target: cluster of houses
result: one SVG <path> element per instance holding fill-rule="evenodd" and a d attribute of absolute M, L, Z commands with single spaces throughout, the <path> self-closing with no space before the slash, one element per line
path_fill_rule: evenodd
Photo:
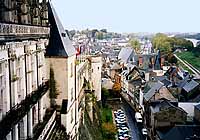
<path fill-rule="evenodd" d="M 111 80 L 121 86 L 121 94 L 136 112 L 140 112 L 143 118 L 143 125 L 148 129 L 148 135 L 150 139 L 163 140 L 170 140 L 174 139 L 179 140 L 188 139 L 199 139 L 200 137 L 200 93 L 200 79 L 197 78 L 189 74 L 182 69 L 174 65 L 166 66 L 165 59 L 159 52 L 154 50 L 150 44 L 147 48 L 151 49 L 151 51 L 145 51 L 139 54 L 135 53 L 133 48 L 127 47 L 122 48 L 118 55 L 116 60 L 112 61 L 111 59 L 105 58 L 105 65 L 106 73 Z"/>

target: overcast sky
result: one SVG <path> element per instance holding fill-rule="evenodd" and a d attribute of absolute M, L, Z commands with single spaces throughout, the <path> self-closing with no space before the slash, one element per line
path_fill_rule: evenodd
<path fill-rule="evenodd" d="M 65 28 L 70 30 L 73 29 L 87 29 L 85 28 L 93 29 L 95 28 L 100 29 L 105 28 L 110 31 L 121 32 L 200 32 L 200 0 L 52 0 L 54 6 Z"/>

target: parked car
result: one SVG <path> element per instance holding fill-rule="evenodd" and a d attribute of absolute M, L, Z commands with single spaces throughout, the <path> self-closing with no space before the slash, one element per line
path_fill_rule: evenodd
<path fill-rule="evenodd" d="M 126 134 L 128 135 L 129 131 L 121 131 L 119 132 L 118 130 L 118 137 L 123 136 Z"/>
<path fill-rule="evenodd" d="M 116 118 L 115 120 L 116 122 L 119 121 L 126 121 L 126 118 Z"/>
<path fill-rule="evenodd" d="M 135 118 L 137 123 L 142 123 L 143 121 L 142 122 L 142 117 L 140 113 L 138 112 L 135 113 Z"/>
<path fill-rule="evenodd" d="M 119 140 L 123 140 L 126 139 L 122 136 L 119 136 L 118 138 Z"/>
<path fill-rule="evenodd" d="M 124 134 L 124 138 L 126 139 L 130 139 L 132 137 L 130 135 L 126 134 Z"/>
<path fill-rule="evenodd" d="M 148 132 L 146 128 L 143 128 L 142 131 L 143 136 L 144 135 L 148 135 Z"/>
<path fill-rule="evenodd" d="M 121 115 L 116 116 L 116 118 L 122 119 L 127 117 L 123 114 Z"/>
<path fill-rule="evenodd" d="M 126 120 L 117 120 L 116 123 L 119 124 L 125 124 L 126 122 Z"/>
<path fill-rule="evenodd" d="M 128 127 L 127 124 L 120 124 L 122 125 L 118 125 L 117 128 L 126 127 Z"/>
<path fill-rule="evenodd" d="M 131 136 L 127 134 L 123 134 L 123 135 L 118 136 L 118 139 L 121 140 L 130 140 Z"/>
<path fill-rule="evenodd" d="M 125 112 L 121 109 L 118 109 L 117 112 L 119 113 L 123 113 Z"/>
<path fill-rule="evenodd" d="M 126 126 L 123 126 L 119 128 L 122 130 L 128 130 L 130 129 Z"/>
<path fill-rule="evenodd" d="M 123 129 L 118 129 L 118 132 L 122 132 L 125 133 L 129 131 L 129 129 L 121 130 Z"/>
<path fill-rule="evenodd" d="M 117 122 L 116 125 L 117 127 L 121 127 L 122 125 L 126 125 L 126 122 Z"/>

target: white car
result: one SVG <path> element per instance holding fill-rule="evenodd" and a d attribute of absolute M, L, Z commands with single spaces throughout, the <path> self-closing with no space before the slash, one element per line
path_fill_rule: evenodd
<path fill-rule="evenodd" d="M 114 114 L 118 114 L 118 111 L 114 111 Z"/>
<path fill-rule="evenodd" d="M 118 131 L 118 136 L 124 136 L 126 133 L 128 136 L 129 131 Z"/>
<path fill-rule="evenodd" d="M 128 130 L 130 129 L 126 126 L 122 126 L 121 128 L 120 126 L 120 129 L 124 130 Z"/>
<path fill-rule="evenodd" d="M 119 115 L 118 115 L 115 117 L 122 119 L 120 118 L 124 118 L 127 117 L 123 114 Z"/>
<path fill-rule="evenodd" d="M 119 136 L 118 138 L 119 140 L 123 140 L 126 139 L 122 136 Z"/>
<path fill-rule="evenodd" d="M 124 128 L 120 128 L 119 127 L 118 132 L 120 131 L 124 132 L 125 131 L 129 131 L 129 128 L 125 127 Z"/>
<path fill-rule="evenodd" d="M 122 135 L 124 136 L 119 136 L 118 139 L 121 140 L 128 140 L 132 137 L 130 135 L 126 134 Z"/>
<path fill-rule="evenodd" d="M 121 109 L 118 109 L 117 112 L 119 113 L 123 113 L 125 112 Z"/>
<path fill-rule="evenodd" d="M 117 128 L 126 127 L 128 126 L 125 124 L 120 124 L 122 125 L 117 125 Z"/>
<path fill-rule="evenodd" d="M 124 138 L 131 138 L 131 136 L 127 134 L 124 134 Z"/>
<path fill-rule="evenodd" d="M 147 129 L 145 128 L 142 129 L 142 134 L 145 135 L 149 134 L 148 133 Z"/>
<path fill-rule="evenodd" d="M 119 122 L 126 121 L 126 119 L 124 118 L 121 119 L 117 118 L 114 120 L 117 122 L 121 121 Z"/>
<path fill-rule="evenodd" d="M 141 114 L 138 112 L 135 113 L 135 118 L 137 123 L 142 123 L 143 122 Z"/>
<path fill-rule="evenodd" d="M 116 120 L 117 124 L 122 124 L 126 123 L 126 120 L 117 120 L 117 122 Z"/>
<path fill-rule="evenodd" d="M 119 129 L 121 125 L 122 126 L 126 124 L 126 121 L 120 122 L 122 121 L 118 121 L 117 120 L 116 125 Z"/>

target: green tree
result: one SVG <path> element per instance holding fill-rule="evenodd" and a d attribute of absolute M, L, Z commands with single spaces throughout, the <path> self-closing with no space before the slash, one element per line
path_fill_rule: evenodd
<path fill-rule="evenodd" d="M 108 90 L 109 89 L 103 88 L 102 89 L 102 95 L 107 98 L 108 98 L 110 94 Z"/>
<path fill-rule="evenodd" d="M 168 62 L 172 64 L 177 64 L 178 61 L 176 57 L 172 54 L 171 53 L 168 57 Z"/>
<path fill-rule="evenodd" d="M 159 48 L 161 52 L 161 53 L 166 54 L 171 53 L 172 49 L 171 43 L 172 44 L 171 40 L 164 34 L 160 33 L 159 33 L 157 34 L 156 34 L 154 38 L 153 37 L 152 41 L 154 48 L 158 50 Z"/>
<path fill-rule="evenodd" d="M 140 48 L 140 42 L 136 39 L 131 39 L 130 42 L 131 47 L 133 47 L 133 49 L 137 52 L 139 52 Z"/>
<path fill-rule="evenodd" d="M 113 90 L 115 94 L 119 94 L 121 91 L 121 85 L 118 83 L 114 83 L 112 89 Z"/>
<path fill-rule="evenodd" d="M 199 45 L 192 50 L 194 51 L 192 51 L 195 57 L 200 57 L 200 45 Z"/>
<path fill-rule="evenodd" d="M 96 35 L 97 39 L 102 40 L 104 38 L 103 33 L 104 32 L 97 32 Z"/>

